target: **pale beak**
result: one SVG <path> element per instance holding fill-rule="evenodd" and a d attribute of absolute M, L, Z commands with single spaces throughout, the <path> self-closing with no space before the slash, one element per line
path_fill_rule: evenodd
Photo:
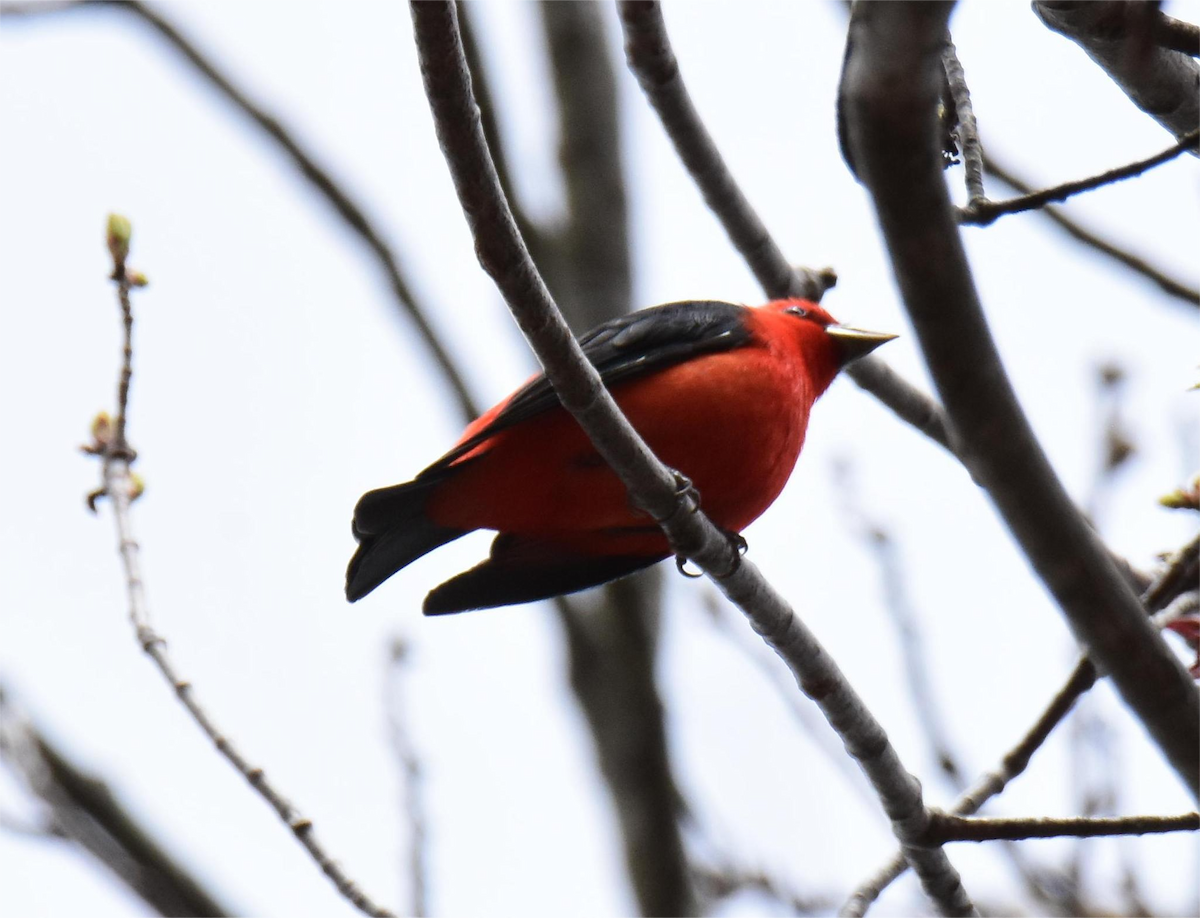
<path fill-rule="evenodd" d="M 835 338 L 841 357 L 841 365 L 843 366 L 867 355 L 881 345 L 897 337 L 895 334 L 870 331 L 841 325 L 831 325 L 826 327 L 826 333 Z"/>

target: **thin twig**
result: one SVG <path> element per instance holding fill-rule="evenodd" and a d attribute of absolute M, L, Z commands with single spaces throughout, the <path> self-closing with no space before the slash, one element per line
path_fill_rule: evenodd
<path fill-rule="evenodd" d="M 817 702 L 875 785 L 898 837 L 929 895 L 945 913 L 975 913 L 957 874 L 942 850 L 914 850 L 907 841 L 923 827 L 926 813 L 918 782 L 904 769 L 886 735 L 820 644 L 787 604 L 698 508 L 690 489 L 655 458 L 621 413 L 574 339 L 523 245 L 501 190 L 483 137 L 451 3 L 415 2 L 410 4 L 422 73 L 441 145 L 483 266 L 494 279 L 562 402 L 628 489 L 631 502 L 657 520 L 677 552 L 697 564 L 749 617 L 753 625 L 790 665 L 802 687 Z"/>
<path fill-rule="evenodd" d="M 407 873 L 411 900 L 408 913 L 415 918 L 421 918 L 428 914 L 427 893 L 427 839 L 423 786 L 423 769 L 404 712 L 406 694 L 402 687 L 410 651 L 406 642 L 397 636 L 392 642 L 387 670 L 385 701 L 391 746 L 403 774 L 403 810 L 408 829 L 409 855 Z"/>
<path fill-rule="evenodd" d="M 129 617 L 139 644 L 174 690 L 180 701 L 217 749 L 275 811 L 342 895 L 363 912 L 373 916 L 391 916 L 391 912 L 374 903 L 330 856 L 316 837 L 312 823 L 267 780 L 262 768 L 252 765 L 218 727 L 196 697 L 192 684 L 181 677 L 167 654 L 165 639 L 152 627 L 140 565 L 140 548 L 133 534 L 130 509 L 133 489 L 130 467 L 130 451 L 124 437 L 133 352 L 132 343 L 133 317 L 130 300 L 131 278 L 125 267 L 124 256 L 114 251 L 114 270 L 112 278 L 116 283 L 124 330 L 123 351 L 115 430 L 120 433 L 102 444 L 103 492 L 111 502 L 129 606 Z M 113 235 L 110 222 L 110 250 Z"/>
<path fill-rule="evenodd" d="M 1013 840 L 1065 837 L 1087 838 L 1111 836 L 1128 836 L 1200 830 L 1200 813 L 1190 813 L 1174 816 L 1082 817 L 1054 818 L 1047 817 L 1027 818 L 971 818 L 935 811 L 930 822 L 929 839 L 931 843 L 942 844 L 953 842 L 979 842 L 1004 839 Z"/>
<path fill-rule="evenodd" d="M 1002 759 L 998 768 L 984 774 L 956 802 L 950 811 L 957 816 L 974 814 L 990 799 L 998 794 L 1027 768 L 1032 756 L 1071 709 L 1080 696 L 1095 684 L 1097 674 L 1093 664 L 1084 657 L 1078 664 L 1063 686 L 1024 737 Z M 895 856 L 857 887 L 838 912 L 848 918 L 861 918 L 887 887 L 906 871 L 907 865 L 900 855 Z"/>
<path fill-rule="evenodd" d="M 996 768 L 984 774 L 959 797 L 949 812 L 955 815 L 968 816 L 978 812 L 987 801 L 1001 793 L 1012 781 L 1026 770 L 1032 757 L 1071 710 L 1078 699 L 1096 683 L 1098 675 L 1095 665 L 1085 656 L 1079 660 L 1071 674 L 1024 736 L 1005 754 Z M 1187 582 L 1188 571 L 1194 571 L 1200 546 L 1200 533 L 1176 553 L 1143 592 L 1140 598 L 1147 611 L 1158 610 L 1181 581 Z M 897 853 L 858 887 L 843 906 L 839 914 L 859 918 L 893 881 L 907 869 L 905 859 Z M 1162 627 L 1168 619 L 1159 620 L 1160 612 L 1155 617 L 1155 626 Z"/>
<path fill-rule="evenodd" d="M 712 913 L 711 905 L 746 891 L 756 892 L 771 899 L 800 916 L 827 914 L 836 902 L 832 896 L 804 895 L 779 878 L 774 877 L 762 870 L 746 868 L 727 863 L 717 867 L 698 866 L 693 869 L 693 875 L 702 898 L 708 901 L 709 907 L 704 911 Z"/>
<path fill-rule="evenodd" d="M 1200 130 L 1190 133 L 1177 143 L 1155 155 L 1099 174 L 1085 179 L 1068 182 L 1039 191 L 1000 201 L 993 201 L 982 198 L 971 201 L 964 207 L 958 210 L 959 222 L 966 225 L 987 226 L 1002 216 L 1041 208 L 1050 203 L 1063 201 L 1075 194 L 1085 192 L 1140 175 L 1152 168 L 1176 158 L 1182 153 L 1195 147 Z"/>
<path fill-rule="evenodd" d="M 463 411 L 470 418 L 477 417 L 479 410 L 453 360 L 427 318 L 427 310 L 419 304 L 402 271 L 398 257 L 363 208 L 286 126 L 262 103 L 253 99 L 162 12 L 163 7 L 134 0 L 93 0 L 84 4 L 68 0 L 62 3 L 1 3 L 0 12 L 5 16 L 30 16 L 83 8 L 106 7 L 131 13 L 151 27 L 227 100 L 255 123 L 286 155 L 307 181 L 318 191 L 373 254 L 387 278 L 397 306 L 413 324 Z"/>
<path fill-rule="evenodd" d="M 933 688 L 928 675 L 931 670 L 924 652 L 924 640 L 906 592 L 902 565 L 898 557 L 896 544 L 888 530 L 879 522 L 870 518 L 856 499 L 856 489 L 851 479 L 852 471 L 847 460 L 841 460 L 833 466 L 834 491 L 841 499 L 844 519 L 873 555 L 880 576 L 884 605 L 898 633 L 906 680 L 915 711 L 938 767 L 958 792 L 966 786 L 962 768 L 947 736 Z"/>
<path fill-rule="evenodd" d="M 659 117 L 678 154 L 729 237 L 769 298 L 799 296 L 817 300 L 837 280 L 831 269 L 819 271 L 791 266 L 736 182 L 690 98 L 668 38 L 659 3 L 642 0 L 623 0 L 619 5 L 625 36 L 628 64 Z M 948 450 L 954 452 L 944 415 L 937 402 L 907 382 L 878 357 L 870 356 L 851 365 L 846 372 L 857 385 L 874 395 L 900 418 Z"/>
<path fill-rule="evenodd" d="M 1078 241 L 1094 249 L 1154 283 L 1165 292 L 1193 306 L 1200 307 L 1200 291 L 1169 275 L 1162 269 L 1152 265 L 1144 259 L 1104 239 L 1065 215 L 1061 209 L 1053 206 L 1046 206 L 1038 212 L 1053 221 Z M 1034 185 L 1016 176 L 1008 167 L 996 161 L 992 156 L 984 154 L 984 167 L 987 172 L 1020 193 L 1026 194 L 1034 192 Z"/>
<path fill-rule="evenodd" d="M 978 127 L 965 77 L 965 73 L 953 43 L 948 36 L 942 55 L 943 66 L 947 83 L 955 106 L 957 121 L 956 135 L 963 160 L 968 209 L 975 207 L 987 200 L 983 183 L 982 148 L 980 143 Z"/>

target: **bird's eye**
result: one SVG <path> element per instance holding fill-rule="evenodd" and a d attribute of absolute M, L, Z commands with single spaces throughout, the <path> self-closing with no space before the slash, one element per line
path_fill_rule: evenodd
<path fill-rule="evenodd" d="M 788 314 L 803 318 L 808 316 L 808 312 L 805 308 L 798 306 L 790 306 L 784 310 Z"/>

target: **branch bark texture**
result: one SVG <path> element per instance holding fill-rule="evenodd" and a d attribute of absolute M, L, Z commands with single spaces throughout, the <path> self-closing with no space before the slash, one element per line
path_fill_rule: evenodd
<path fill-rule="evenodd" d="M 1182 666 L 1152 627 L 1140 603 L 1058 481 L 1015 398 L 987 326 L 967 261 L 939 163 L 937 116 L 941 56 L 952 3 L 854 5 L 841 94 L 854 161 L 874 201 L 897 281 L 932 375 L 954 429 L 958 452 L 976 480 L 986 489 L 1033 566 L 1057 600 L 1070 625 L 1097 664 L 1111 673 L 1118 689 L 1193 795 L 1200 795 L 1200 698 Z"/>
<path fill-rule="evenodd" d="M 1054 2 L 1037 0 L 1032 9 L 1046 26 L 1079 44 L 1092 60 L 1106 72 L 1138 107 L 1153 118 L 1180 140 L 1200 126 L 1200 64 L 1184 53 L 1158 45 L 1153 34 L 1141 35 L 1138 28 L 1146 21 L 1131 13 L 1131 8 L 1149 4 L 1131 4 L 1119 0 Z"/>

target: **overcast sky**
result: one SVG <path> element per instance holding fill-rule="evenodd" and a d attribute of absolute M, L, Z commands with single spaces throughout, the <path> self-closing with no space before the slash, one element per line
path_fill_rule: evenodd
<path fill-rule="evenodd" d="M 138 326 L 130 432 L 148 488 L 135 513 L 152 610 L 179 664 L 223 726 L 310 816 L 336 858 L 380 901 L 407 902 L 405 829 L 384 707 L 386 648 L 400 634 L 414 649 L 401 701 L 427 770 L 431 907 L 439 914 L 620 914 L 632 911 L 614 820 L 566 680 L 560 628 L 545 604 L 424 621 L 418 607 L 426 590 L 481 558 L 489 537 L 480 533 L 429 555 L 352 608 L 341 596 L 351 509 L 361 491 L 410 478 L 457 438 L 458 411 L 370 258 L 277 151 L 132 17 L 96 10 L 2 25 L 0 382 L 6 426 L 0 518 L 0 669 L 5 685 L 42 727 L 97 773 L 234 909 L 250 915 L 327 915 L 352 913 L 269 811 L 209 747 L 137 648 L 128 625 L 108 508 L 93 519 L 82 505 L 100 470 L 77 450 L 97 409 L 112 407 L 120 333 L 102 233 L 107 212 L 122 211 L 135 225 L 132 263 L 152 280 L 135 298 Z M 915 719 L 873 558 L 849 522 L 834 466 L 850 463 L 856 501 L 895 536 L 949 732 L 973 775 L 1018 739 L 1074 663 L 1074 642 L 987 501 L 958 464 L 845 380 L 818 403 L 795 477 L 773 508 L 746 532 L 752 557 L 832 651 L 938 805 L 951 801 Z M 481 403 L 500 398 L 532 371 L 532 359 L 475 255 L 431 128 L 404 4 L 171 3 L 166 10 L 313 149 L 381 225 Z M 1056 470 L 1078 502 L 1091 500 L 1100 457 L 1096 365 L 1112 359 L 1128 370 L 1123 409 L 1138 450 L 1101 505 L 1096 521 L 1111 548 L 1145 567 L 1193 533 L 1194 524 L 1154 503 L 1196 467 L 1196 312 L 1078 246 L 1038 215 L 1021 215 L 964 234 L 982 299 L 1012 380 Z M 735 174 L 789 258 L 840 273 L 826 306 L 841 320 L 902 334 L 879 353 L 908 379 L 929 386 L 865 196 L 837 152 L 833 110 L 846 24 L 835 3 L 667 4 L 666 18 L 689 89 Z M 797 726 L 773 684 L 747 656 L 762 646 L 714 628 L 704 609 L 714 589 L 669 575 L 661 680 L 681 783 L 714 843 L 814 894 L 842 895 L 894 848 L 887 822 Z M 1172 141 L 1069 42 L 1043 28 L 1024 3 L 964 2 L 951 22 L 986 142 L 997 157 L 1040 181 L 1072 179 L 1160 151 Z M 639 305 L 695 297 L 760 302 L 760 292 L 680 165 L 632 78 L 620 70 Z M 552 218 L 560 203 L 551 94 L 533 7 L 494 1 L 475 9 L 520 193 L 535 214 Z M 1190 156 L 1071 204 L 1072 213 L 1196 285 L 1198 163 Z M 0 831 L 0 911 L 7 915 L 142 915 L 146 907 L 73 849 Z M 1120 852 L 1141 869 L 1148 901 L 1167 914 L 1193 909 L 1194 838 L 1087 842 L 1089 889 L 1112 892 Z M 1086 705 L 1111 723 L 1122 813 L 1177 813 L 1195 805 L 1104 685 Z M 994 807 L 995 814 L 1072 815 L 1068 727 Z M 949 849 L 968 889 L 982 901 L 1011 901 L 1012 873 L 990 849 L 961 845 Z M 0 813 L 26 818 L 35 811 L 9 773 L 0 769 Z M 923 900 L 907 877 L 884 897 L 880 913 L 903 914 Z M 1075 845 L 1036 841 L 1030 853 L 1061 862 Z M 764 902 L 741 898 L 726 913 L 761 914 Z M 1174 16 L 1200 20 L 1196 2 L 1168 5 Z M 613 55 L 620 53 L 615 11 L 606 6 Z"/>

